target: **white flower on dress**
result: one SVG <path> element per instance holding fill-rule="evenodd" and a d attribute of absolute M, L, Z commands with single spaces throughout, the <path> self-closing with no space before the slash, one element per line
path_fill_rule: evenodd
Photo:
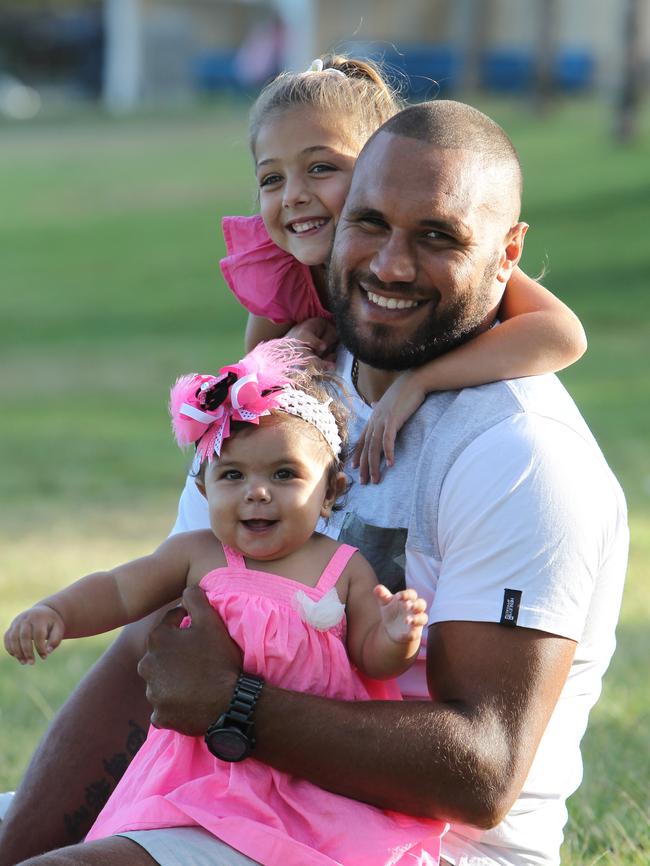
<path fill-rule="evenodd" d="M 332 588 L 317 601 L 314 600 L 301 590 L 296 592 L 292 601 L 293 606 L 299 614 L 302 620 L 317 629 L 324 631 L 329 629 L 338 624 L 344 616 L 345 606 L 341 603 L 336 589 Z"/>

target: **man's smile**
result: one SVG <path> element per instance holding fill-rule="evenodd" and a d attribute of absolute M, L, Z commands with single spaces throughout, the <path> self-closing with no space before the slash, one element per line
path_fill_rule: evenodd
<path fill-rule="evenodd" d="M 422 302 L 393 296 L 385 296 L 374 293 L 368 290 L 364 290 L 369 301 L 377 306 L 388 309 L 403 309 L 418 307 Z"/>

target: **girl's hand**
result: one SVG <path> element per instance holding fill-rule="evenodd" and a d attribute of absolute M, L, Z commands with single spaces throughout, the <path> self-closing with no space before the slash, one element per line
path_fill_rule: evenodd
<path fill-rule="evenodd" d="M 4 636 L 5 649 L 21 663 L 33 665 L 35 661 L 33 647 L 35 646 L 40 657 L 44 660 L 60 643 L 64 636 L 65 626 L 63 619 L 54 609 L 44 604 L 39 604 L 20 614 L 15 618 Z"/>
<path fill-rule="evenodd" d="M 429 620 L 426 611 L 426 602 L 412 589 L 407 589 L 393 594 L 384 586 L 380 584 L 374 588 L 374 593 L 380 607 L 380 612 L 384 628 L 392 640 L 397 643 L 406 643 L 421 639 L 422 630 Z"/>
<path fill-rule="evenodd" d="M 306 344 L 307 350 L 329 364 L 335 360 L 335 352 L 337 341 L 336 331 L 332 323 L 323 318 L 313 317 L 293 326 L 287 333 L 286 337 L 298 340 Z"/>
<path fill-rule="evenodd" d="M 387 466 L 392 466 L 394 462 L 394 444 L 397 433 L 403 425 L 417 410 L 425 399 L 428 391 L 420 385 L 417 371 L 406 371 L 395 380 L 377 403 L 373 404 L 373 413 L 355 446 L 352 458 L 352 465 L 359 468 L 360 482 L 365 485 L 369 480 L 373 483 L 378 483 L 380 479 L 380 464 L 383 451 Z"/>

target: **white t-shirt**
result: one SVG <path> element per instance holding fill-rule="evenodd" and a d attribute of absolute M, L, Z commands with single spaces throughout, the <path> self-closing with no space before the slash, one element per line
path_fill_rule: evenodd
<path fill-rule="evenodd" d="M 577 648 L 568 679 L 546 729 L 521 794 L 503 823 L 488 831 L 455 825 L 444 840 L 443 856 L 457 866 L 556 866 L 566 818 L 565 799 L 578 787 L 583 773 L 579 745 L 615 644 L 614 631 L 620 605 L 628 545 L 625 505 L 622 492 L 571 399 L 555 377 L 551 375 L 432 395 L 399 434 L 394 467 L 384 473 L 380 486 L 352 484 L 343 508 L 320 530 L 360 547 L 386 585 L 395 590 L 407 583 L 428 601 L 431 623 L 451 620 L 501 622 L 514 627 L 534 628 L 577 641 Z M 180 502 L 176 531 L 208 526 L 206 507 L 190 478 Z M 399 680 L 405 696 L 427 697 L 424 650 L 420 660 Z M 371 411 L 354 397 L 353 442 Z M 350 357 L 342 352 L 339 370 L 349 378 Z"/>

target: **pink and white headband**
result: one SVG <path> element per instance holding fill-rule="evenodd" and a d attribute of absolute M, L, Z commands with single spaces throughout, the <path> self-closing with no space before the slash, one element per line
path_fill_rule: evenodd
<path fill-rule="evenodd" d="M 195 373 L 179 378 L 171 390 L 170 411 L 175 438 L 180 447 L 196 444 L 195 466 L 200 466 L 205 459 L 212 460 L 214 454 L 220 455 L 223 442 L 230 434 L 230 420 L 259 424 L 259 418 L 269 414 L 275 409 L 297 416 L 316 427 L 326 440 L 334 455 L 340 456 L 341 442 L 336 421 L 329 407 L 330 400 L 323 404 L 311 395 L 291 385 L 290 370 L 306 362 L 299 351 L 300 343 L 290 340 L 273 340 L 260 344 L 236 364 L 221 368 L 217 375 Z"/>

